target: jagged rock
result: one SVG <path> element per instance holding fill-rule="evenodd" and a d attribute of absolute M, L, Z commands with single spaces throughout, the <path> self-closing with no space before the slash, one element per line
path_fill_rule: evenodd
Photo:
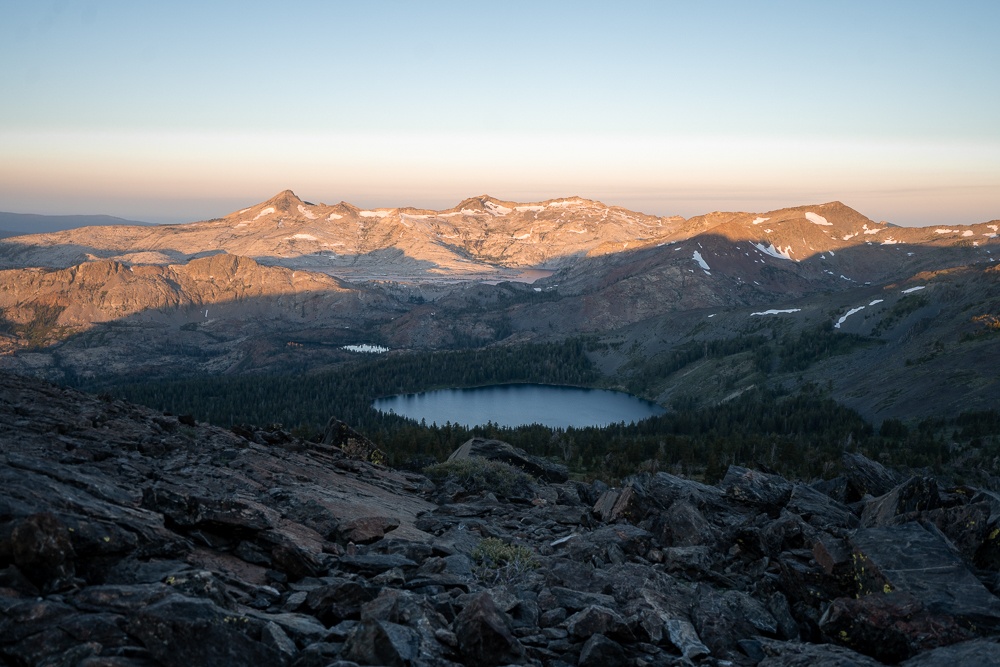
<path fill-rule="evenodd" d="M 692 623 L 685 619 L 674 618 L 666 621 L 664 625 L 670 642 L 679 650 L 685 659 L 692 660 L 711 654 L 710 650 L 700 639 Z"/>
<path fill-rule="evenodd" d="M 602 634 L 593 634 L 585 642 L 581 650 L 578 663 L 579 667 L 623 667 L 628 664 L 625 652 L 621 645 Z"/>
<path fill-rule="evenodd" d="M 990 593 L 963 563 L 945 540 L 917 523 L 861 530 L 850 537 L 850 542 L 857 557 L 855 566 L 859 577 L 860 594 L 880 593 L 886 590 L 912 594 L 928 611 L 988 630 L 1000 630 L 1000 599 Z"/>
<path fill-rule="evenodd" d="M 316 642 L 311 644 L 301 651 L 293 663 L 293 667 L 331 667 L 334 665 L 345 665 L 342 661 L 338 660 L 342 652 L 343 644 L 330 642 Z M 355 667 L 358 663 L 347 661 L 345 666 Z"/>
<path fill-rule="evenodd" d="M 796 484 L 786 505 L 786 509 L 799 515 L 812 526 L 827 531 L 837 528 L 844 529 L 852 529 L 858 525 L 858 519 L 847 506 L 812 487 L 804 484 Z"/>
<path fill-rule="evenodd" d="M 283 659 L 286 662 L 295 657 L 297 653 L 297 648 L 295 644 L 280 626 L 272 621 L 267 621 L 261 631 L 261 643 L 277 652 Z"/>
<path fill-rule="evenodd" d="M 371 620 L 388 621 L 413 628 L 425 635 L 435 635 L 438 631 L 446 629 L 448 625 L 446 619 L 427 602 L 425 598 L 408 591 L 390 590 L 383 590 L 376 599 L 363 605 L 361 611 L 361 621 Z"/>
<path fill-rule="evenodd" d="M 686 501 L 680 500 L 675 502 L 666 510 L 652 520 L 650 528 L 651 532 L 655 534 L 660 544 L 665 547 L 685 547 L 707 545 L 714 545 L 719 538 L 718 532 L 698 509 Z"/>
<path fill-rule="evenodd" d="M 328 629 L 313 616 L 297 613 L 253 612 L 248 611 L 246 615 L 268 624 L 273 624 L 279 627 L 284 634 L 299 644 L 306 645 L 325 640 L 328 635 Z"/>
<path fill-rule="evenodd" d="M 128 632 L 142 641 L 152 657 L 167 667 L 209 667 L 239 664 L 285 664 L 282 655 L 276 650 L 250 636 L 254 629 L 248 617 L 227 612 L 209 601 L 172 596 L 139 611 L 129 622 Z"/>
<path fill-rule="evenodd" d="M 273 567 L 285 574 L 292 580 L 296 580 L 306 577 L 314 577 L 323 575 L 328 569 L 323 559 L 317 554 L 297 543 L 279 538 L 278 543 L 273 545 L 270 554 Z"/>
<path fill-rule="evenodd" d="M 359 460 L 370 461 L 379 451 L 376 445 L 345 423 L 331 416 L 325 429 L 321 444 L 339 447 L 347 457 Z"/>
<path fill-rule="evenodd" d="M 792 493 L 793 485 L 779 476 L 768 474 L 738 466 L 730 466 L 720 486 L 728 496 L 739 502 L 760 506 L 771 511 L 775 512 L 786 504 Z"/>
<path fill-rule="evenodd" d="M 274 528 L 276 523 L 273 511 L 256 502 L 232 497 L 220 498 L 202 497 L 192 491 L 160 482 L 143 490 L 143 506 L 162 514 L 179 527 L 186 529 L 203 528 L 226 536 L 237 537 L 252 536 L 258 532 Z"/>
<path fill-rule="evenodd" d="M 419 632 L 411 628 L 391 622 L 371 619 L 359 624 L 349 638 L 344 648 L 344 657 L 363 665 L 383 665 L 389 667 L 407 667 L 418 664 L 421 657 L 421 636 Z"/>
<path fill-rule="evenodd" d="M 828 575 L 843 575 L 853 564 L 851 550 L 845 540 L 838 539 L 828 535 L 822 535 L 814 542 L 812 553 L 816 561 Z"/>
<path fill-rule="evenodd" d="M 473 599 L 459 614 L 455 620 L 453 630 L 458 639 L 460 650 L 464 658 L 473 664 L 484 665 L 499 665 L 521 661 L 525 650 L 511 632 L 511 621 L 496 606 L 489 594 L 484 592 Z"/>
<path fill-rule="evenodd" d="M 596 605 L 590 605 L 569 617 L 565 622 L 566 628 L 570 635 L 580 638 L 585 638 L 595 634 L 627 638 L 631 638 L 631 633 L 625 620 L 616 612 L 609 608 Z"/>
<path fill-rule="evenodd" d="M 320 620 L 327 625 L 334 625 L 346 619 L 359 619 L 362 605 L 373 600 L 377 597 L 378 591 L 376 587 L 345 579 L 335 579 L 330 583 L 315 588 L 308 592 L 305 602 L 306 607 Z"/>
<path fill-rule="evenodd" d="M 904 481 L 898 473 L 890 470 L 878 463 L 856 453 L 844 453 L 841 460 L 847 482 L 844 501 L 850 503 L 861 499 L 868 495 L 876 497 L 883 495 L 899 484 Z"/>
<path fill-rule="evenodd" d="M 699 585 L 696 592 L 695 603 L 691 613 L 692 621 L 698 636 L 712 650 L 713 654 L 725 655 L 738 649 L 738 639 L 759 634 L 776 635 L 778 627 L 777 622 L 765 606 L 745 593 L 735 590 L 717 591 L 706 585 Z"/>
<path fill-rule="evenodd" d="M 555 483 L 561 483 L 568 481 L 568 471 L 566 467 L 561 465 L 552 463 L 541 458 L 530 455 L 526 452 L 507 443 L 498 440 L 479 438 L 472 438 L 455 450 L 449 457 L 449 461 L 476 457 L 506 463 L 518 468 L 539 479 Z"/>
<path fill-rule="evenodd" d="M 629 479 L 633 483 L 641 483 L 644 491 L 652 504 L 662 510 L 669 509 L 676 501 L 681 500 L 685 501 L 700 511 L 717 510 L 728 507 L 725 500 L 725 493 L 719 488 L 674 475 L 663 472 L 659 472 L 654 475 L 638 475 Z"/>
<path fill-rule="evenodd" d="M 943 507 L 923 513 L 921 519 L 925 522 L 933 525 L 945 535 L 967 563 L 974 563 L 979 567 L 991 569 L 987 559 L 982 558 L 989 550 L 993 531 L 996 527 L 989 523 L 990 509 L 987 503 L 981 502 L 951 507 Z M 991 541 L 995 542 L 996 534 Z"/>
<path fill-rule="evenodd" d="M 592 562 L 596 559 L 602 562 L 622 562 L 628 556 L 644 556 L 649 550 L 653 537 L 648 531 L 628 524 L 619 524 L 611 526 L 604 526 L 587 534 L 583 539 L 568 541 L 563 550 L 565 556 L 579 561 Z"/>
<path fill-rule="evenodd" d="M 912 593 L 891 593 L 866 595 L 856 599 L 841 598 L 834 601 L 820 621 L 820 626 L 830 639 L 883 661 L 895 663 L 910 657 L 922 650 L 964 641 L 974 636 L 970 629 L 962 626 L 955 617 L 933 613 Z"/>
<path fill-rule="evenodd" d="M 897 516 L 935 509 L 943 505 L 937 482 L 933 478 L 923 477 L 913 477 L 897 486 L 884 495 L 873 500 L 866 505 L 862 513 L 860 524 L 862 528 L 890 525 Z"/>

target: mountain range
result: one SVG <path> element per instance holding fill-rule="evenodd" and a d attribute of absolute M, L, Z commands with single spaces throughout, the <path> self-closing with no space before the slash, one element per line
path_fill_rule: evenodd
<path fill-rule="evenodd" d="M 0 239 L 1 366 L 52 378 L 144 375 L 148 377 L 326 367 L 351 358 L 344 345 L 372 343 L 398 351 L 505 345 L 587 335 L 590 355 L 612 386 L 638 391 L 665 404 L 683 395 L 717 402 L 757 384 L 822 384 L 837 398 L 874 419 L 905 419 L 994 406 L 1000 396 L 998 338 L 1000 307 L 1000 222 L 911 228 L 876 222 L 838 201 L 762 212 L 716 212 L 690 218 L 652 216 L 578 197 L 519 203 L 479 195 L 443 211 L 408 208 L 360 209 L 350 204 L 312 204 L 287 191 L 219 219 L 177 225 L 88 227 Z M 761 362 L 763 345 L 776 349 L 790 341 L 818 346 L 803 364 Z M 709 344 L 744 340 L 731 354 L 709 354 Z M 677 354 L 701 347 L 705 355 L 678 368 Z"/>
<path fill-rule="evenodd" d="M 0 237 L 40 233 L 48 233 L 89 226 L 107 226 L 114 225 L 147 226 L 152 223 L 130 220 L 108 215 L 47 215 L 0 212 Z"/>

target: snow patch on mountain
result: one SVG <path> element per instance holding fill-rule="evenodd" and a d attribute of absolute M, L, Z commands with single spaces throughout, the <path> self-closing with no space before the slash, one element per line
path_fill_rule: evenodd
<path fill-rule="evenodd" d="M 899 241 L 898 241 L 892 237 L 889 237 L 882 242 L 881 245 L 894 245 L 899 243 Z"/>
<path fill-rule="evenodd" d="M 833 223 L 828 222 L 826 218 L 812 212 L 806 212 L 805 215 L 806 219 L 815 224 L 823 226 L 833 226 Z"/>
<path fill-rule="evenodd" d="M 358 345 L 346 345 L 341 348 L 348 351 L 360 353 L 368 353 L 379 354 L 388 352 L 389 348 L 377 345 L 363 344 Z"/>
<path fill-rule="evenodd" d="M 802 310 L 797 308 L 795 309 L 786 309 L 782 310 L 776 309 L 772 309 L 765 311 L 758 312 L 754 312 L 749 315 L 754 316 L 762 316 L 769 315 L 788 314 L 798 312 Z"/>
<path fill-rule="evenodd" d="M 358 212 L 361 217 L 370 218 L 384 218 L 390 215 L 388 211 L 381 210 L 377 211 L 371 211 L 366 210 Z"/>
<path fill-rule="evenodd" d="M 955 233 L 960 230 L 956 230 L 941 228 L 937 229 L 935 229 L 935 233 L 938 234 L 944 234 Z"/>
<path fill-rule="evenodd" d="M 869 229 L 866 223 L 865 225 L 864 223 L 863 228 L 864 234 L 870 235 L 879 233 L 883 229 L 877 228 Z"/>
<path fill-rule="evenodd" d="M 313 220 L 317 219 L 317 215 L 305 208 L 305 206 L 301 204 L 297 205 L 297 210 L 304 216 L 308 219 Z"/>
<path fill-rule="evenodd" d="M 849 310 L 847 313 L 840 317 L 838 321 L 834 324 L 834 328 L 841 328 L 841 326 L 850 316 L 855 314 L 865 309 L 865 306 L 860 306 Z"/>
<path fill-rule="evenodd" d="M 338 220 L 343 218 L 343 216 L 335 213 L 331 213 L 327 218 L 328 221 Z"/>
<path fill-rule="evenodd" d="M 765 217 L 757 217 L 752 221 L 752 224 L 757 225 L 758 225 L 769 220 L 771 218 Z"/>
<path fill-rule="evenodd" d="M 315 241 L 318 239 L 314 236 L 309 234 L 302 233 L 298 233 L 284 239 L 285 240 L 302 240 Z"/>
<path fill-rule="evenodd" d="M 707 272 L 711 270 L 710 267 L 698 251 L 694 251 L 692 259 L 703 269 Z"/>
<path fill-rule="evenodd" d="M 777 247 L 772 243 L 765 247 L 762 243 L 754 243 L 753 245 L 760 251 L 773 257 L 786 260 L 792 260 L 791 253 L 792 251 L 791 246 L 787 246 L 783 249 Z"/>
<path fill-rule="evenodd" d="M 517 206 L 513 209 L 518 212 L 540 212 L 545 210 L 545 206 L 537 205 L 527 205 L 523 206 Z"/>
<path fill-rule="evenodd" d="M 925 289 L 926 286 L 920 285 L 922 286 L 918 286 L 906 289 L 901 291 L 901 293 L 906 294 Z"/>
<path fill-rule="evenodd" d="M 495 203 L 491 201 L 486 201 L 484 205 L 488 209 L 490 213 L 497 217 L 506 215 L 512 212 L 513 209 Z"/>
<path fill-rule="evenodd" d="M 274 207 L 267 207 L 259 212 L 252 220 L 256 220 L 264 216 L 272 214 L 276 211 Z"/>

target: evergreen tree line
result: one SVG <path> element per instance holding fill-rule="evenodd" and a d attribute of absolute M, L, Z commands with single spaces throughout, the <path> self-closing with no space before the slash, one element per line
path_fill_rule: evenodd
<path fill-rule="evenodd" d="M 800 479 L 836 475 L 842 451 L 857 451 L 888 464 L 943 470 L 959 455 L 963 463 L 1000 471 L 1000 412 L 964 413 L 952 419 L 934 419 L 911 426 L 888 419 L 878 431 L 856 412 L 837 403 L 813 385 L 797 392 L 758 388 L 715 406 L 701 406 L 695 401 L 675 400 L 671 412 L 634 424 L 616 424 L 604 427 L 554 429 L 538 425 L 509 428 L 491 424 L 470 428 L 454 424 L 428 424 L 373 410 L 371 403 L 377 397 L 442 388 L 526 382 L 596 387 L 601 378 L 586 355 L 585 340 L 575 339 L 563 342 L 461 351 L 392 355 L 359 361 L 332 372 L 307 374 L 204 377 L 123 385 L 111 390 L 114 395 L 175 414 L 186 414 L 225 427 L 241 424 L 278 425 L 303 437 L 318 437 L 330 416 L 336 416 L 370 438 L 388 455 L 391 465 L 416 469 L 444 459 L 471 436 L 500 438 L 529 452 L 566 463 L 576 475 L 616 479 L 640 470 L 665 470 L 713 481 L 719 478 L 730 464 L 746 465 Z M 700 354 L 733 353 L 733 349 L 701 345 Z"/>
<path fill-rule="evenodd" d="M 775 372 L 801 372 L 813 364 L 828 357 L 846 353 L 857 347 L 880 343 L 877 339 L 835 331 L 831 322 L 827 321 L 816 327 L 802 330 L 796 335 L 788 333 L 775 338 L 757 334 L 736 336 L 732 338 L 689 342 L 652 359 L 644 359 L 634 363 L 635 369 L 627 380 L 627 388 L 632 393 L 649 398 L 656 395 L 663 380 L 691 364 L 704 359 L 722 359 L 744 354 L 751 360 L 755 371 L 765 376 Z"/>

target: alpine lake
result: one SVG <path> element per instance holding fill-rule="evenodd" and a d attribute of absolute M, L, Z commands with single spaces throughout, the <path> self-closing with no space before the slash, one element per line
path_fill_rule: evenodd
<path fill-rule="evenodd" d="M 562 386 L 531 384 L 509 384 L 463 389 L 448 389 L 380 398 L 374 401 L 373 408 L 384 413 L 392 413 L 429 424 L 444 425 L 448 423 L 470 427 L 490 423 L 506 427 L 539 424 L 552 428 L 583 427 L 635 422 L 665 413 L 665 409 L 659 405 L 622 392 Z"/>

